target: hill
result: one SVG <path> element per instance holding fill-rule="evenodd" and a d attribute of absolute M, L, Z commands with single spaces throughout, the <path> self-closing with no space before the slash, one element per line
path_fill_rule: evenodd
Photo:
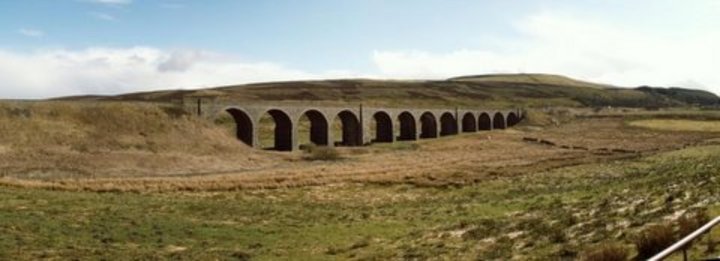
<path fill-rule="evenodd" d="M 559 75 L 543 74 L 489 74 L 485 75 L 461 76 L 460 77 L 450 78 L 451 81 L 476 82 L 483 82 L 488 83 L 492 82 L 501 83 L 516 83 L 549 85 L 573 87 L 604 88 L 616 88 L 616 86 L 588 82 L 582 81 Z"/>
<path fill-rule="evenodd" d="M 263 152 L 248 153 L 249 148 L 239 145 L 228 131 L 211 123 L 186 115 L 172 106 L 157 104 L 146 104 L 115 102 L 0 102 L 0 177 L 9 176 L 43 179 L 47 178 L 70 177 L 86 178 L 100 176 L 182 175 L 189 173 L 236 171 L 267 165 L 271 162 Z"/>
<path fill-rule="evenodd" d="M 329 104 L 360 103 L 378 106 L 433 106 L 528 107 L 563 106 L 578 107 L 600 107 L 605 106 L 628 107 L 647 107 L 651 108 L 681 106 L 717 106 L 720 102 L 720 98 L 714 94 L 706 91 L 676 88 L 641 87 L 632 89 L 581 81 L 562 76 L 542 74 L 496 74 L 492 75 L 466 76 L 435 81 L 429 80 L 408 81 L 355 79 L 275 82 L 228 86 L 199 90 L 176 90 L 134 93 L 115 96 L 93 96 L 60 98 L 60 100 L 104 100 L 127 101 L 178 102 L 188 98 L 201 97 L 242 102 L 267 101 L 278 103 L 320 103 Z"/>

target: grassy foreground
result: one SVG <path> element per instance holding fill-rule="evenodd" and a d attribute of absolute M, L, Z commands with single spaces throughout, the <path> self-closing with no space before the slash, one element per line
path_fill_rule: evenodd
<path fill-rule="evenodd" d="M 606 242 L 619 243 L 631 251 L 633 239 L 638 231 L 650 224 L 693 208 L 709 208 L 713 215 L 720 195 L 720 145 L 709 144 L 630 160 L 582 165 L 511 177 L 497 177 L 466 186 L 420 187 L 409 185 L 366 185 L 354 184 L 286 189 L 225 192 L 172 193 L 109 193 L 71 192 L 0 187 L 0 259 L 77 258 L 87 259 L 104 258 L 259 259 L 275 259 L 316 260 L 346 258 L 370 259 L 417 258 L 547 259 L 576 256 L 594 245 Z"/>

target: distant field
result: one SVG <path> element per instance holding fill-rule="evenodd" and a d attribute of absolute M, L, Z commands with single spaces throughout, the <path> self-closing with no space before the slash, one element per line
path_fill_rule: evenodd
<path fill-rule="evenodd" d="M 670 131 L 687 131 L 710 132 L 720 132 L 720 121 L 710 121 L 690 120 L 668 119 L 652 119 L 648 120 L 638 120 L 629 122 L 630 126 L 640 127 L 654 129 Z"/>

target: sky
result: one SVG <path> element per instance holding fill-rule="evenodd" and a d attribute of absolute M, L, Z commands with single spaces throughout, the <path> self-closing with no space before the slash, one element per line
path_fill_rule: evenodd
<path fill-rule="evenodd" d="M 495 73 L 543 73 L 560 74 L 580 79 L 628 87 L 644 85 L 685 87 L 720 92 L 720 0 L 403 0 L 212 0 L 34 0 L 12 1 L 0 1 L 0 99 L 29 99 L 88 94 L 111 94 L 164 89 L 190 89 L 265 81 L 348 78 L 398 79 L 443 79 L 461 75 Z"/>

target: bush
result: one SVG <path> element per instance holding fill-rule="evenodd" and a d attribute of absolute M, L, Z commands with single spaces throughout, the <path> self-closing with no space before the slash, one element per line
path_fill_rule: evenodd
<path fill-rule="evenodd" d="M 623 261 L 628 260 L 628 256 L 629 254 L 628 249 L 622 246 L 613 244 L 605 244 L 596 247 L 584 252 L 581 256 L 580 260 L 587 261 Z"/>
<path fill-rule="evenodd" d="M 323 146 L 318 146 L 314 144 L 310 144 L 304 148 L 305 152 L 309 155 L 305 155 L 304 159 L 312 161 L 335 161 L 341 159 L 340 153 L 333 147 Z"/>
<path fill-rule="evenodd" d="M 690 234 L 701 227 L 705 224 L 711 220 L 707 213 L 704 209 L 698 209 L 680 217 L 677 221 L 678 227 L 678 235 L 680 239 Z M 692 246 L 692 242 L 683 247 L 686 249 L 690 248 Z"/>
<path fill-rule="evenodd" d="M 639 234 L 634 243 L 638 252 L 637 259 L 640 259 L 644 260 L 653 256 L 673 244 L 676 240 L 673 231 L 672 225 L 668 224 L 663 224 L 661 225 L 654 225 L 649 227 Z"/>
<path fill-rule="evenodd" d="M 684 237 L 688 235 L 701 227 L 711 220 L 708 215 L 704 209 L 698 209 L 682 216 L 677 220 L 678 228 L 678 233 L 680 237 Z"/>

